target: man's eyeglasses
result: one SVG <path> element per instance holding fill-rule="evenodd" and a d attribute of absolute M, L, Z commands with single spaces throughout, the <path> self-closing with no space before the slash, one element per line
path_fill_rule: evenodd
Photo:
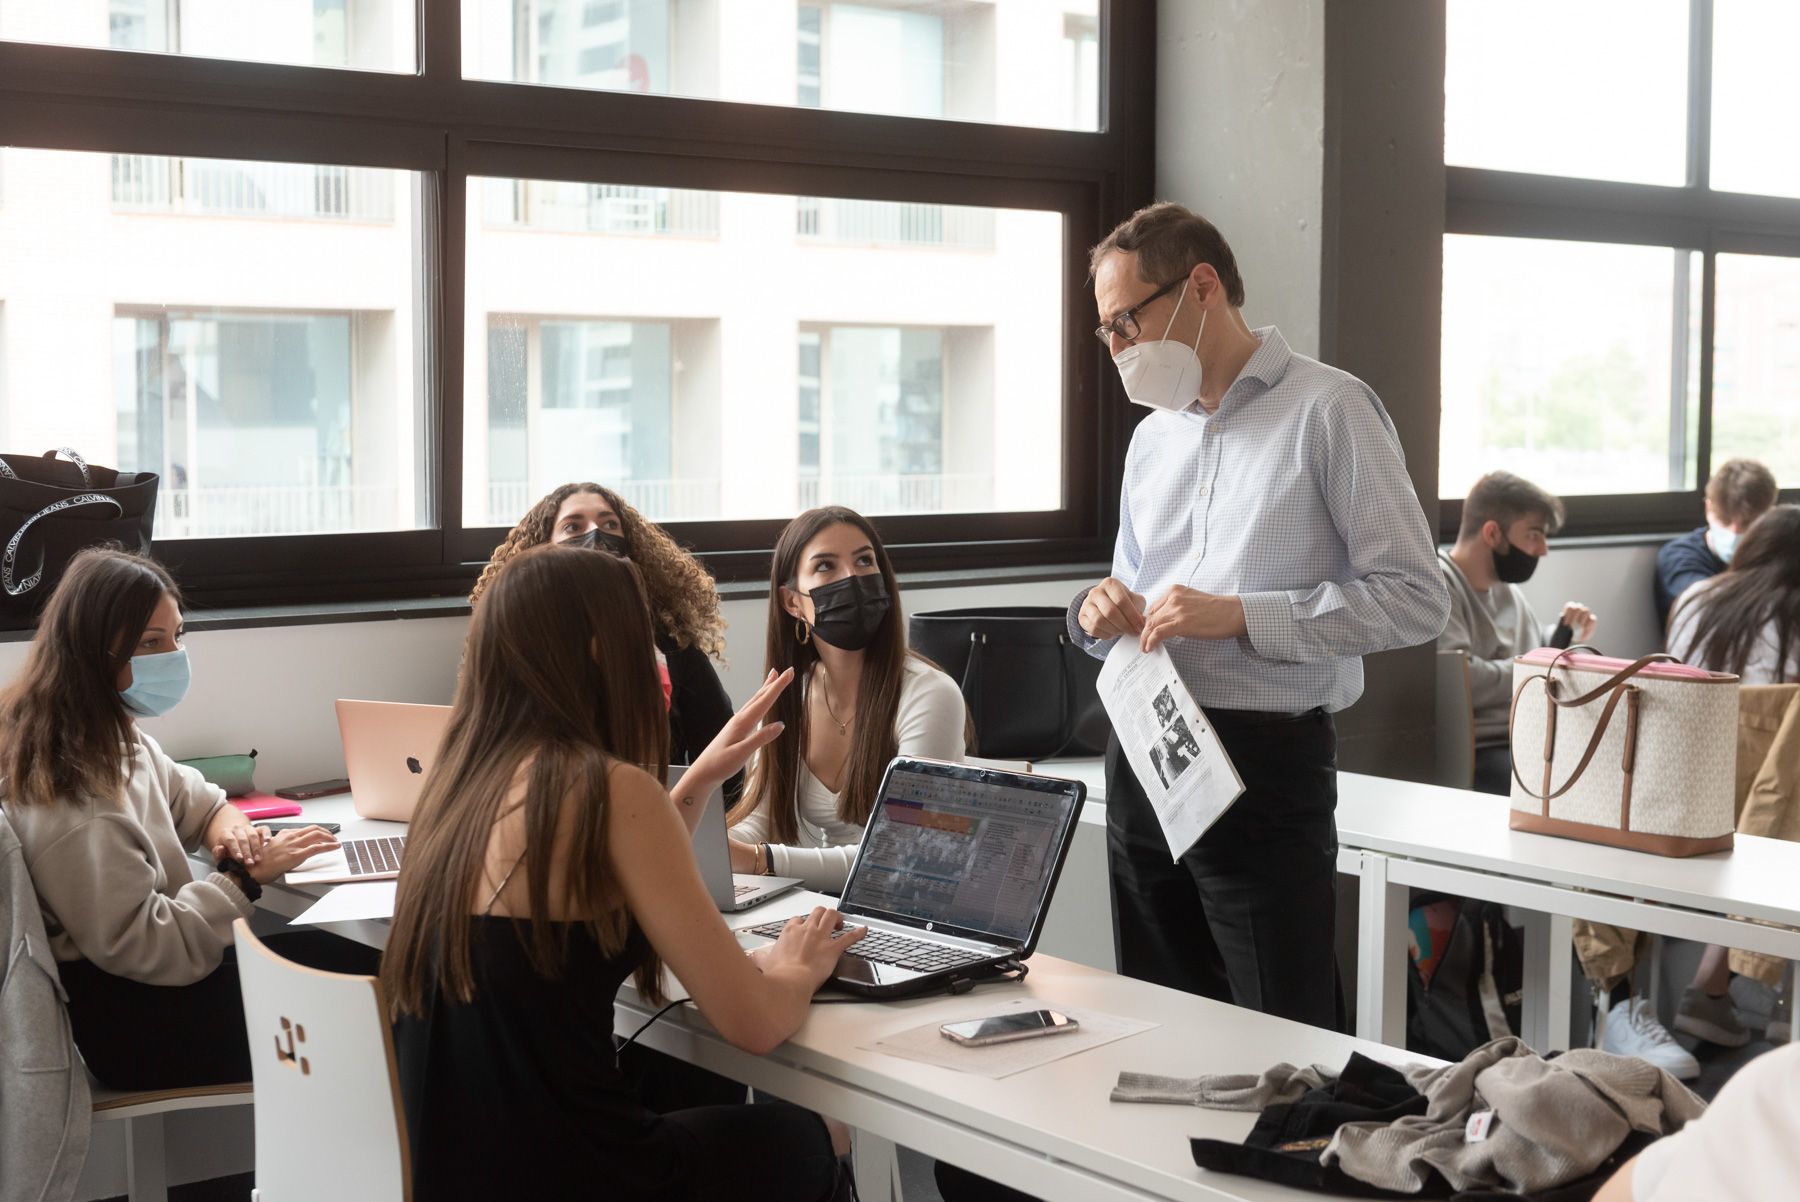
<path fill-rule="evenodd" d="M 1115 336 L 1129 342 L 1137 340 L 1141 333 L 1136 315 L 1141 310 L 1186 282 L 1189 276 L 1183 275 L 1161 287 L 1137 304 L 1119 314 L 1110 322 L 1098 326 L 1094 332 L 1099 341 L 1110 350 Z"/>

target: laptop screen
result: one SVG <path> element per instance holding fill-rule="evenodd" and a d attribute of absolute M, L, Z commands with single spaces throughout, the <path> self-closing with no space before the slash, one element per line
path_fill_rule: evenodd
<path fill-rule="evenodd" d="M 843 897 L 843 910 L 882 914 L 992 935 L 996 941 L 1025 945 L 1056 875 L 1084 790 L 1070 781 L 902 759 L 890 767 Z"/>

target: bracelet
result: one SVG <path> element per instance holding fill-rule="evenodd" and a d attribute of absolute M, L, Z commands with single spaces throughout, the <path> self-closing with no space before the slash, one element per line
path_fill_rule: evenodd
<path fill-rule="evenodd" d="M 216 870 L 232 878 L 249 901 L 253 904 L 259 900 L 263 891 L 262 885 L 253 878 L 244 864 L 232 857 L 223 857 L 216 862 Z"/>
<path fill-rule="evenodd" d="M 769 844 L 765 842 L 758 845 L 758 875 L 773 875 L 772 855 Z"/>

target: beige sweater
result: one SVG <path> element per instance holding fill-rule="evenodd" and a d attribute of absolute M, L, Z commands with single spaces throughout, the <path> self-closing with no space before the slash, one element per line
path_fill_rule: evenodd
<path fill-rule="evenodd" d="M 177 986 L 195 983 L 217 968 L 230 941 L 232 920 L 252 914 L 252 905 L 231 878 L 216 872 L 194 881 L 186 853 L 199 847 L 212 816 L 226 804 L 224 794 L 194 770 L 171 761 L 152 738 L 140 731 L 127 749 L 124 782 L 117 796 L 96 800 L 62 799 L 44 806 L 7 805 L 7 814 L 24 850 L 26 867 L 40 901 L 52 950 L 58 962 L 85 958 L 108 973 L 155 985 Z"/>

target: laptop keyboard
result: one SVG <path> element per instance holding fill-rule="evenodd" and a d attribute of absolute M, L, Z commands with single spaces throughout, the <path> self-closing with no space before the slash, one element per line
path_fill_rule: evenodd
<path fill-rule="evenodd" d="M 342 844 L 350 874 L 359 876 L 398 872 L 406 839 L 403 835 L 379 838 L 348 840 Z"/>
<path fill-rule="evenodd" d="M 991 957 L 954 946 L 913 938 L 871 928 L 868 933 L 844 953 L 877 963 L 923 972 L 931 972 L 983 961 Z M 753 933 L 770 938 L 778 938 L 786 924 L 784 920 L 749 928 Z"/>

